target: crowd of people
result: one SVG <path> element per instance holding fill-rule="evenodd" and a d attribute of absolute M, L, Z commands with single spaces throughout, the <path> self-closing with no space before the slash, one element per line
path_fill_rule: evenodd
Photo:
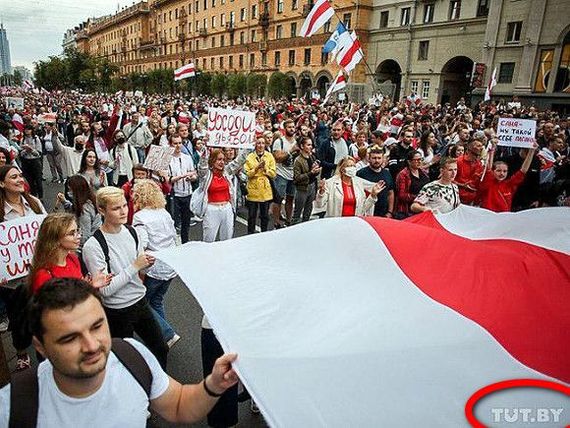
<path fill-rule="evenodd" d="M 108 337 L 129 338 L 136 334 L 144 342 L 159 369 L 166 370 L 169 350 L 181 338 L 169 321 L 163 300 L 176 273 L 167 265 L 149 254 L 190 240 L 190 228 L 201 224 L 203 242 L 231 239 L 241 207 L 247 208 L 247 233 L 294 226 L 318 217 L 377 216 L 402 220 L 422 212 L 447 213 L 465 203 L 501 213 L 545 206 L 570 206 L 570 171 L 569 156 L 570 118 L 517 103 L 484 103 L 469 108 L 463 100 L 454 105 L 417 104 L 409 98 L 396 102 L 376 97 L 368 103 L 321 103 L 317 100 L 218 99 L 177 95 L 150 95 L 142 97 L 98 94 L 33 92 L 10 88 L 1 95 L 25 98 L 24 109 L 0 106 L 0 222 L 37 214 L 47 214 L 37 236 L 35 253 L 27 278 L 0 287 L 0 331 L 10 327 L 19 372 L 32 367 L 28 349 L 33 341 L 40 360 L 47 358 L 56 370 L 61 370 L 50 357 L 57 355 L 41 338 L 50 335 L 41 312 L 61 310 L 54 299 L 71 299 L 74 312 L 90 305 L 105 316 L 105 353 L 110 349 Z M 202 390 L 210 397 L 221 395 L 214 407 L 204 405 L 211 427 L 228 427 L 237 424 L 237 386 L 229 363 L 205 316 L 202 323 L 202 349 L 205 380 Z M 252 149 L 209 147 L 207 130 L 208 108 L 221 107 L 255 112 L 257 125 Z M 534 147 L 520 149 L 498 144 L 496 132 L 499 117 L 535 119 L 538 125 Z M 145 168 L 145 160 L 152 145 L 172 148 L 168 169 L 157 171 Z M 53 203 L 45 200 L 44 185 L 48 181 L 64 186 Z M 78 294 L 55 297 L 65 281 L 74 283 Z M 31 300 L 35 306 L 35 325 L 21 308 Z M 169 392 L 165 385 L 151 400 Z M 50 176 L 44 176 L 44 162 L 49 165 Z M 170 414 L 158 404 L 159 414 Z"/>

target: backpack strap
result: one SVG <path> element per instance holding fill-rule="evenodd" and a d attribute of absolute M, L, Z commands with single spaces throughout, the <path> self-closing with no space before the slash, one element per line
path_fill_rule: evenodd
<path fill-rule="evenodd" d="M 111 273 L 109 249 L 107 242 L 101 230 L 98 229 L 94 232 L 93 236 L 97 241 L 101 247 L 102 251 L 103 251 L 107 268 L 107 273 Z M 138 247 L 139 241 L 137 233 L 135 229 L 130 225 L 125 224 L 125 226 L 133 238 L 135 242 L 135 253 L 139 254 L 138 253 Z"/>
<path fill-rule="evenodd" d="M 17 373 L 12 374 L 10 389 L 10 405 L 9 428 L 35 428 L 37 425 L 37 421 L 39 405 L 39 387 L 37 373 L 37 366 Z"/>
<path fill-rule="evenodd" d="M 100 246 L 102 250 L 104 255 L 107 268 L 107 273 L 110 274 L 111 272 L 110 263 L 109 248 L 106 240 L 101 230 L 97 229 L 92 236 L 96 239 Z"/>
<path fill-rule="evenodd" d="M 125 340 L 118 338 L 112 338 L 112 351 L 119 360 L 127 369 L 143 389 L 148 397 L 150 397 L 153 376 L 148 364 L 144 358 L 134 346 Z"/>

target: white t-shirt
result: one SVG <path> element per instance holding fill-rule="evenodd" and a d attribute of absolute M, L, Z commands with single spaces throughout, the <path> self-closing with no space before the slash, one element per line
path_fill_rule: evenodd
<path fill-rule="evenodd" d="M 115 427 L 119 428 L 130 427 L 146 427 L 149 400 L 142 388 L 126 367 L 121 364 L 115 355 L 111 352 L 108 359 L 105 378 L 100 388 L 94 394 L 84 398 L 71 398 L 61 392 L 54 381 L 52 364 L 46 360 L 38 366 L 39 394 L 38 428 L 87 427 Z M 151 401 L 163 395 L 169 386 L 169 376 L 162 370 L 157 360 L 145 346 L 133 339 L 125 339 L 137 348 L 148 364 L 153 377 L 150 396 Z M 8 428 L 10 405 L 10 384 L 0 390 L 0 428 Z"/>
<path fill-rule="evenodd" d="M 281 150 L 289 153 L 295 143 L 294 138 L 292 143 L 286 137 L 282 137 L 273 142 L 272 150 L 275 151 Z M 288 180 L 293 180 L 293 169 L 292 162 L 290 162 L 287 167 L 280 163 L 277 163 L 276 168 L 276 174 Z"/>

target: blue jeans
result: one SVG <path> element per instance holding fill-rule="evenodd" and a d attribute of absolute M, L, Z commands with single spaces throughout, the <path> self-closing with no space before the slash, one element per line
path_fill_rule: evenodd
<path fill-rule="evenodd" d="M 145 149 L 143 148 L 139 148 L 137 147 L 136 149 L 138 157 L 139 163 L 144 164 L 144 163 L 146 156 Z"/>
<path fill-rule="evenodd" d="M 172 280 L 173 279 L 163 280 L 157 279 L 147 276 L 145 278 L 144 284 L 147 289 L 146 297 L 152 310 L 153 314 L 159 325 L 165 341 L 172 339 L 175 334 L 175 332 L 171 325 L 167 322 L 165 317 L 163 300 L 166 293 Z"/>

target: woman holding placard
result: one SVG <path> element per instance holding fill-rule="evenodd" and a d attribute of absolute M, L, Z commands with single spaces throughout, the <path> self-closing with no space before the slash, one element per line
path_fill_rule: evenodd
<path fill-rule="evenodd" d="M 28 194 L 25 190 L 25 181 L 21 171 L 15 166 L 7 165 L 0 168 L 0 222 L 8 221 L 39 214 L 47 214 L 40 200 Z M 25 320 L 25 306 L 27 302 L 27 290 L 24 279 L 16 279 L 9 288 L 0 286 L 0 296 L 6 301 L 8 316 L 11 325 L 12 341 L 17 354 L 16 370 L 20 371 L 31 367 L 31 361 L 26 349 L 31 345 L 31 339 Z"/>

